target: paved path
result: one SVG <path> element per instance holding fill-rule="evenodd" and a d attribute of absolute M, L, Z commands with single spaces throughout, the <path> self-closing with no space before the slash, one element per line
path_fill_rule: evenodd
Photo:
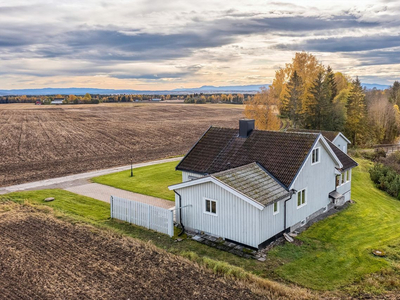
<path fill-rule="evenodd" d="M 35 190 L 49 188 L 70 188 L 74 186 L 82 185 L 88 183 L 88 179 L 98 176 L 128 170 L 132 167 L 128 165 L 126 166 L 118 167 L 107 169 L 99 170 L 78 174 L 61 177 L 33 182 L 17 185 L 5 187 L 0 187 L 0 194 L 4 194 L 17 191 L 30 190 Z M 180 157 L 173 158 L 134 164 L 132 168 L 135 168 L 152 165 L 168 162 L 177 161 L 183 159 Z"/>
<path fill-rule="evenodd" d="M 174 202 L 171 201 L 153 197 L 135 193 L 96 183 L 88 183 L 82 185 L 65 188 L 65 190 L 78 194 L 86 196 L 106 202 L 110 202 L 110 195 L 114 196 L 127 199 L 149 204 L 160 207 L 168 209 L 175 206 Z"/>

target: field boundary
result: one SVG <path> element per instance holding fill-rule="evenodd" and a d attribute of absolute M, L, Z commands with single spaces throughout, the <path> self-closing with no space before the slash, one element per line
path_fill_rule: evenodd
<path fill-rule="evenodd" d="M 21 184 L 3 187 L 0 187 L 0 195 L 13 192 L 20 191 L 42 188 L 49 188 L 49 186 L 58 185 L 79 180 L 85 179 L 89 179 L 95 177 L 128 170 L 132 167 L 133 169 L 142 167 L 180 160 L 182 157 L 180 156 L 171 158 L 156 160 L 118 167 L 111 168 L 98 170 L 82 173 L 60 177 L 48 179 Z"/>
<path fill-rule="evenodd" d="M 110 208 L 111 218 L 113 218 L 151 229 L 161 233 L 168 234 L 171 238 L 174 234 L 174 230 L 173 209 L 167 209 L 151 205 L 144 203 L 126 199 L 114 196 L 110 196 Z"/>

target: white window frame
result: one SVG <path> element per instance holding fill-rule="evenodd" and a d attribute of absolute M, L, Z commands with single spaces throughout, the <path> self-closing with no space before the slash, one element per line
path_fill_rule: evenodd
<path fill-rule="evenodd" d="M 342 184 L 342 175 L 344 174 L 337 174 L 335 177 L 335 183 L 336 187 L 340 187 Z M 339 178 L 339 184 L 336 184 L 336 179 L 337 175 Z"/>
<path fill-rule="evenodd" d="M 351 180 L 351 170 L 348 170 L 346 171 L 347 175 L 346 182 L 350 182 Z"/>
<path fill-rule="evenodd" d="M 210 215 L 214 216 L 218 216 L 218 201 L 210 198 L 204 197 L 203 198 L 204 204 L 203 204 L 204 209 L 204 213 Z M 206 209 L 207 205 L 207 201 L 210 201 L 210 209 L 211 211 L 212 206 L 211 203 L 214 202 L 215 202 L 215 208 L 216 212 L 214 213 L 210 211 L 210 212 L 209 213 Z"/>
<path fill-rule="evenodd" d="M 303 188 L 305 189 L 299 190 L 296 194 L 296 205 L 297 209 L 304 207 L 306 204 L 307 206 L 307 188 Z M 302 202 L 301 205 L 298 205 L 298 197 L 299 197 L 298 195 L 303 192 L 304 190 L 304 197 L 301 202 Z M 303 202 L 304 199 L 304 204 Z"/>
<path fill-rule="evenodd" d="M 274 202 L 272 206 L 273 206 L 273 215 L 275 215 L 279 213 L 279 202 Z M 277 207 L 277 208 L 276 212 L 275 210 L 275 203 Z"/>
<path fill-rule="evenodd" d="M 320 161 L 320 155 L 321 157 L 320 153 L 321 155 L 320 147 L 317 147 L 313 149 L 311 155 L 311 165 L 314 165 L 319 163 Z M 314 163 L 313 161 L 314 155 L 314 151 L 318 154 L 316 158 L 317 159 Z"/>

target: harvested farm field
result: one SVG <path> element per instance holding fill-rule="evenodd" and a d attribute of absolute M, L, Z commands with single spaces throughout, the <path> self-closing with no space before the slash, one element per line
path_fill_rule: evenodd
<path fill-rule="evenodd" d="M 238 127 L 238 121 L 243 115 L 243 106 L 233 105 L 204 105 L 161 103 L 154 104 L 116 103 L 115 104 L 83 105 L 39 106 L 32 104 L 5 104 L 0 106 L 0 186 L 6 186 L 117 166 L 130 164 L 132 158 L 134 163 L 147 161 L 185 154 L 201 135 L 210 125 L 217 126 Z"/>
<path fill-rule="evenodd" d="M 0 208 L 0 271 L 0 299 L 7 299 L 205 299 L 256 299 L 260 298 L 242 284 L 222 278 L 202 268 L 187 260 L 160 250 L 151 244 L 137 241 L 131 238 L 122 237 L 88 225 L 72 224 L 64 220 L 57 219 L 50 213 L 45 213 L 28 206 L 13 205 L 11 209 L 3 204 Z"/>

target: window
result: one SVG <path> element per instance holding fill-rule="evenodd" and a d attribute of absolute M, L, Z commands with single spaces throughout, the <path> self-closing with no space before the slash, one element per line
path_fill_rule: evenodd
<path fill-rule="evenodd" d="M 273 215 L 280 213 L 279 212 L 279 203 L 277 202 L 276 201 L 273 205 Z"/>
<path fill-rule="evenodd" d="M 319 162 L 320 160 L 319 154 L 320 155 L 319 151 L 320 153 L 319 149 L 321 148 L 315 148 L 314 150 L 313 148 L 312 155 L 312 164 L 315 164 Z"/>
<path fill-rule="evenodd" d="M 336 175 L 336 187 L 339 187 L 340 185 L 341 179 L 341 175 Z"/>
<path fill-rule="evenodd" d="M 217 202 L 215 200 L 205 199 L 205 212 L 211 214 L 216 215 L 217 213 Z"/>
<path fill-rule="evenodd" d="M 345 176 L 346 178 L 346 172 L 344 172 L 344 174 L 343 172 L 341 176 L 342 178 L 342 182 L 340 183 L 344 184 L 346 180 Z"/>
<path fill-rule="evenodd" d="M 347 176 L 346 179 L 347 177 L 347 181 L 348 183 L 351 179 L 351 173 L 350 172 L 352 171 L 348 170 L 346 172 Z"/>
<path fill-rule="evenodd" d="M 304 189 L 302 190 L 297 192 L 297 206 L 298 208 L 303 206 L 306 205 L 306 190 Z"/>

